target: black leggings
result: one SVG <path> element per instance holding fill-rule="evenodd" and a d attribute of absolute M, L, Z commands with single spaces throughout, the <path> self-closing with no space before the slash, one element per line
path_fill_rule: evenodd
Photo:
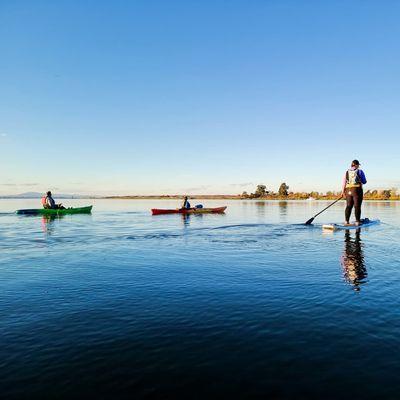
<path fill-rule="evenodd" d="M 355 215 L 356 221 L 360 222 L 361 218 L 361 207 L 363 199 L 363 190 L 360 186 L 356 188 L 350 188 L 346 189 L 346 196 L 347 206 L 345 210 L 345 218 L 347 222 L 349 222 L 351 214 L 354 205 L 355 212 Z"/>

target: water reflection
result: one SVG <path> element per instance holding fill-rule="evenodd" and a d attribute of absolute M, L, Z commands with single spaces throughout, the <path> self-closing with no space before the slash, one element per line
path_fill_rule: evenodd
<path fill-rule="evenodd" d="M 199 222 L 204 219 L 207 220 L 207 219 L 220 218 L 224 217 L 227 214 L 223 213 L 214 214 L 206 213 L 194 213 L 186 214 L 182 213 L 181 215 L 180 213 L 182 223 L 185 228 L 191 226 L 189 225 L 193 222 Z"/>
<path fill-rule="evenodd" d="M 181 217 L 183 224 L 184 227 L 188 227 L 190 224 L 190 220 L 192 215 L 190 214 L 186 214 L 183 213 L 182 212 Z M 197 215 L 198 216 L 201 214 Z"/>
<path fill-rule="evenodd" d="M 287 222 L 288 206 L 288 202 L 286 201 L 279 201 L 279 210 L 280 218 L 281 222 Z"/>
<path fill-rule="evenodd" d="M 287 215 L 288 203 L 287 201 L 279 201 L 279 209 L 280 215 Z"/>
<path fill-rule="evenodd" d="M 265 201 L 256 201 L 255 203 L 256 209 L 258 216 L 264 217 L 265 215 L 265 209 L 266 205 Z"/>
<path fill-rule="evenodd" d="M 60 220 L 65 217 L 63 216 L 65 215 L 43 215 L 41 221 L 42 229 L 45 234 L 50 235 L 54 233 L 55 226 L 54 221 L 56 220 Z"/>
<path fill-rule="evenodd" d="M 343 254 L 341 258 L 341 263 L 343 270 L 345 280 L 352 285 L 355 291 L 359 291 L 362 284 L 366 282 L 367 274 L 367 270 L 365 266 L 363 247 L 364 246 L 360 237 L 361 231 L 359 228 L 355 233 L 354 238 L 351 234 L 349 229 L 345 231 L 344 243 L 345 243 Z"/>

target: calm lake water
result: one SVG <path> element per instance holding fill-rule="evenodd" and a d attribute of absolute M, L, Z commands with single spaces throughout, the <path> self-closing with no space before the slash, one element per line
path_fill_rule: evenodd
<path fill-rule="evenodd" d="M 175 208 L 175 201 L 63 200 L 66 205 L 94 204 L 93 215 L 74 215 L 52 220 L 12 214 L 16 209 L 36 207 L 37 200 L 0 200 L 0 392 L 3 398 L 76 398 L 78 394 L 90 398 L 205 398 L 215 394 L 220 397 L 309 398 L 398 398 L 400 391 L 400 203 L 376 202 L 364 204 L 364 216 L 381 219 L 382 224 L 359 231 L 323 233 L 321 223 L 343 222 L 344 204 L 336 205 L 316 219 L 313 227 L 299 225 L 329 203 L 314 202 L 202 201 L 207 206 L 229 205 L 225 215 L 193 215 L 185 218 L 179 215 L 150 216 L 149 208 Z"/>

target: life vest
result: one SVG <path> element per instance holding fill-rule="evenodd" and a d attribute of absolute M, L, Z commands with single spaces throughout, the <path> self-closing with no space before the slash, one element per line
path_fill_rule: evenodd
<path fill-rule="evenodd" d="M 41 201 L 44 208 L 56 208 L 56 206 L 55 202 L 53 198 L 49 196 L 45 196 L 43 197 L 42 197 Z"/>
<path fill-rule="evenodd" d="M 350 188 L 361 187 L 361 180 L 359 176 L 358 169 L 352 170 L 354 169 L 349 169 L 346 173 L 346 188 Z"/>

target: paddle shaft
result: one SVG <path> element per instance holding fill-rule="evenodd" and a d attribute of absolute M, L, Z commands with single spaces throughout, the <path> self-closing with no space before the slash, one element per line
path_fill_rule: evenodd
<path fill-rule="evenodd" d="M 318 213 L 313 217 L 313 219 L 315 218 L 329 208 L 340 200 L 341 200 L 343 196 L 341 196 L 332 203 Z"/>

